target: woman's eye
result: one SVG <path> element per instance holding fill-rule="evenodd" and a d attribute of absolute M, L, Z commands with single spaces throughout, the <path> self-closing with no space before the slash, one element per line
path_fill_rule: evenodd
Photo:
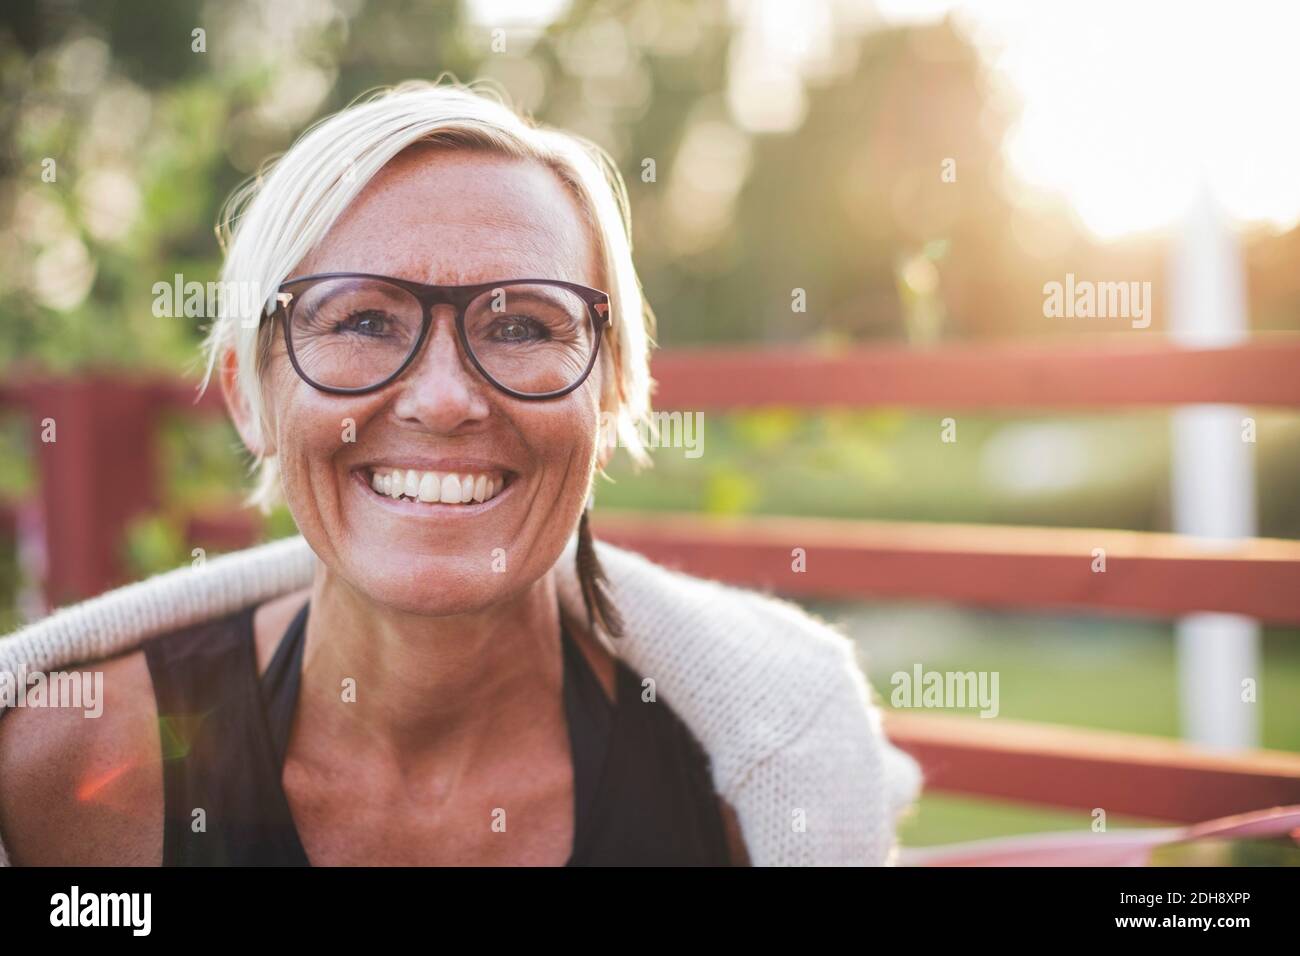
<path fill-rule="evenodd" d="M 388 330 L 389 322 L 388 317 L 381 313 L 373 311 L 367 311 L 352 314 L 336 324 L 336 331 L 353 332 L 363 335 L 372 336 L 379 336 L 385 334 Z"/>
<path fill-rule="evenodd" d="M 497 335 L 501 341 L 510 342 L 523 342 L 543 340 L 549 337 L 546 329 L 539 321 L 530 317 L 517 316 L 505 319 L 498 324 Z"/>

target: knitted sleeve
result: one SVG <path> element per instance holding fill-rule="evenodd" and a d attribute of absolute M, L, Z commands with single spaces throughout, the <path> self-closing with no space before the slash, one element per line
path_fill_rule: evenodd
<path fill-rule="evenodd" d="M 737 809 L 744 834 L 762 851 L 755 865 L 890 865 L 897 861 L 896 824 L 920 791 L 920 770 L 915 761 L 888 741 L 880 726 L 880 711 L 871 703 L 861 673 L 851 666 L 827 684 L 819 707 L 804 726 L 730 786 L 730 800 Z"/>
<path fill-rule="evenodd" d="M 736 811 L 753 865 L 878 865 L 892 862 L 897 820 L 920 791 L 920 771 L 913 759 L 892 745 L 883 732 L 881 719 L 848 638 L 789 601 L 669 570 L 635 553 L 597 542 L 628 632 L 611 648 L 633 666 L 680 715 L 710 755 L 716 790 Z M 576 608 L 581 598 L 573 581 L 560 576 L 561 599 Z"/>

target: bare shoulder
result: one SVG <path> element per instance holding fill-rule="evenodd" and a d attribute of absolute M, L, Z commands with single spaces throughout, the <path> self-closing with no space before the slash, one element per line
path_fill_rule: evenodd
<path fill-rule="evenodd" d="M 119 657 L 42 675 L 27 675 L 25 707 L 12 707 L 0 715 L 0 830 L 11 863 L 18 865 L 160 865 L 162 858 L 163 800 L 160 739 L 152 683 L 143 650 L 137 650 Z"/>

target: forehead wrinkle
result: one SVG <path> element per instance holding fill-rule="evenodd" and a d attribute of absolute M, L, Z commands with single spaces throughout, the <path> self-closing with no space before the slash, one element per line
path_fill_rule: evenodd
<path fill-rule="evenodd" d="M 427 284 L 454 285 L 472 285 L 517 278 L 548 278 L 582 282 L 582 269 L 567 261 L 567 257 L 557 256 L 554 247 L 545 248 L 539 243 L 526 250 L 504 244 L 490 252 L 475 253 L 472 261 L 443 260 L 437 255 L 430 257 L 411 249 L 403 249 L 400 253 L 383 258 L 387 273 L 396 277 Z"/>
<path fill-rule="evenodd" d="M 502 266 L 495 263 L 488 269 L 475 268 L 471 265 L 456 268 L 457 284 L 471 284 L 501 278 L 531 277 L 563 279 L 581 283 L 592 281 L 595 277 L 585 275 L 593 255 L 592 236 L 575 198 L 570 198 L 575 205 L 576 221 L 566 216 L 548 217 L 527 217 L 510 208 L 489 208 L 471 223 L 455 219 L 439 224 L 477 229 L 487 225 L 492 246 L 489 258 L 499 253 Z M 576 224 L 579 230 L 576 236 L 567 226 Z M 485 238 L 482 234 L 474 236 L 477 241 Z M 511 274 L 502 274 L 503 268 Z"/>

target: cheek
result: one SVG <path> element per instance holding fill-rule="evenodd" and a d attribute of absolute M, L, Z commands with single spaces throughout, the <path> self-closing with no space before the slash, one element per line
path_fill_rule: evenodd
<path fill-rule="evenodd" d="M 531 427 L 536 437 L 531 440 L 539 458 L 560 469 L 559 477 L 566 483 L 573 481 L 586 482 L 589 467 L 595 463 L 599 425 L 599 416 L 595 393 L 584 387 L 572 395 L 573 400 L 551 409 L 542 408 L 535 417 Z"/>
<path fill-rule="evenodd" d="M 286 360 L 275 364 L 269 376 L 269 386 L 274 398 L 274 419 L 271 425 L 280 470 L 288 489 L 309 479 L 313 470 L 333 467 L 334 456 L 357 442 L 380 401 L 331 396 L 311 388 L 296 375 Z"/>

